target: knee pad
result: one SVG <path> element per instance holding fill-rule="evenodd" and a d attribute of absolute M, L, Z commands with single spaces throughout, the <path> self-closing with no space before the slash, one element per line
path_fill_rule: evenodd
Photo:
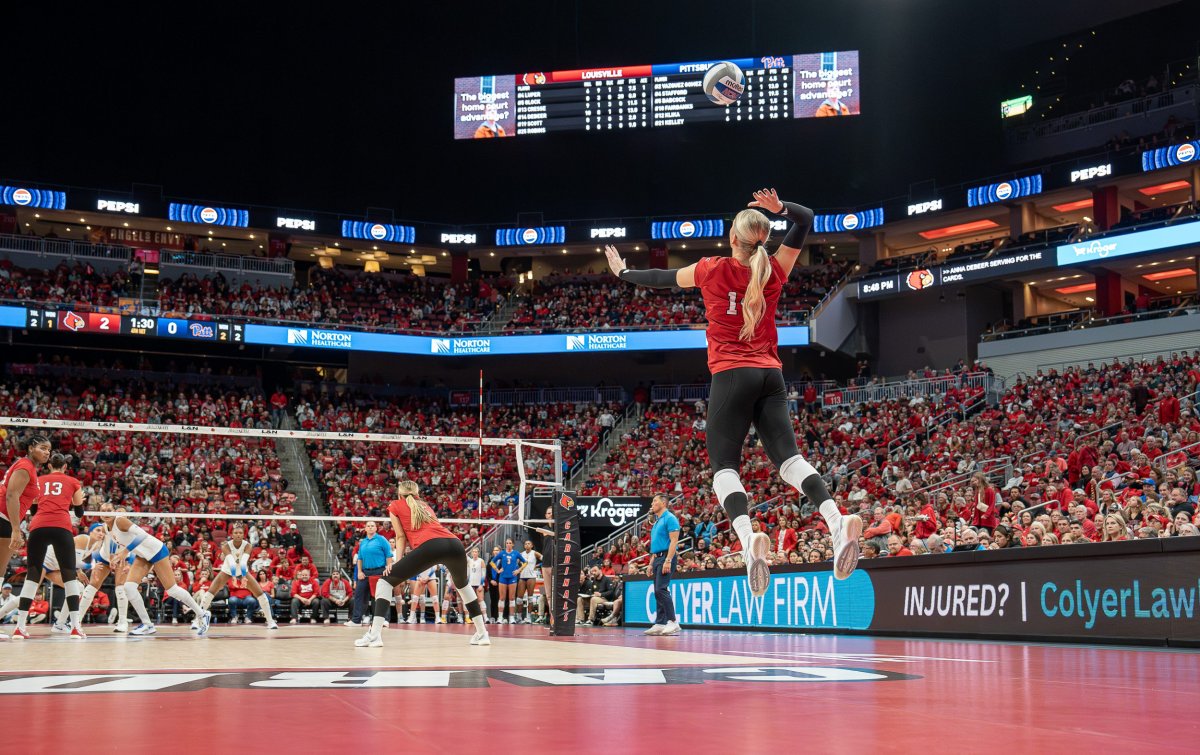
<path fill-rule="evenodd" d="M 798 489 L 800 488 L 803 482 L 811 476 L 818 474 L 817 470 L 808 462 L 802 456 L 798 454 L 786 460 L 780 466 L 779 471 L 782 478 Z"/>
<path fill-rule="evenodd" d="M 80 595 L 82 591 L 80 584 L 77 580 L 73 579 L 68 580 L 64 579 L 64 589 L 66 597 L 76 597 Z"/>
<path fill-rule="evenodd" d="M 392 597 L 393 586 L 384 579 L 380 579 L 375 582 L 374 597 L 381 600 L 390 601 Z"/>
<path fill-rule="evenodd" d="M 737 470 L 729 468 L 717 470 L 713 477 L 713 489 L 719 501 L 723 503 L 728 496 L 734 493 L 746 493 Z"/>

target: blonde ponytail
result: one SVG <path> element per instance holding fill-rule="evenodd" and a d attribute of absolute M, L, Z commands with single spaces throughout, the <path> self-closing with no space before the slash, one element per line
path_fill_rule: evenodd
<path fill-rule="evenodd" d="M 764 289 L 772 274 L 770 262 L 765 243 L 770 234 L 770 222 L 762 213 L 752 209 L 746 209 L 736 215 L 733 222 L 733 235 L 736 239 L 734 254 L 740 253 L 747 256 L 750 269 L 750 278 L 742 303 L 743 324 L 739 333 L 740 340 L 745 341 L 751 340 L 766 310 Z"/>
<path fill-rule="evenodd" d="M 414 530 L 419 529 L 425 525 L 437 521 L 436 517 L 426 502 L 416 496 L 419 492 L 419 486 L 412 480 L 402 480 L 398 485 L 398 493 L 407 503 L 409 507 L 411 524 Z"/>

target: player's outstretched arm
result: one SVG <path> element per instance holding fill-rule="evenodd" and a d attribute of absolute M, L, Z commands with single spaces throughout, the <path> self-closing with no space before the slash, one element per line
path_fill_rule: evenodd
<path fill-rule="evenodd" d="M 785 235 L 775 256 L 783 269 L 785 276 L 789 275 L 801 250 L 813 223 L 814 214 L 812 210 L 799 204 L 781 201 L 775 189 L 761 189 L 753 193 L 753 199 L 747 207 L 763 209 L 791 220 L 792 224 Z"/>
<path fill-rule="evenodd" d="M 673 269 L 630 270 L 615 247 L 609 245 L 604 248 L 611 272 L 622 280 L 647 287 L 675 289 L 690 288 L 695 287 L 694 272 L 695 264 L 683 268 Z"/>

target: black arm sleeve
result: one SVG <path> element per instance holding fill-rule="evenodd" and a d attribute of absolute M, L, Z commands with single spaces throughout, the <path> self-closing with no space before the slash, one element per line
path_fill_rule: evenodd
<path fill-rule="evenodd" d="M 84 513 L 85 508 L 82 504 L 80 505 L 72 507 L 72 511 L 77 518 L 82 518 Z"/>
<path fill-rule="evenodd" d="M 38 505 L 35 501 L 30 507 L 28 511 L 28 516 L 36 516 L 38 509 Z"/>
<path fill-rule="evenodd" d="M 783 245 L 797 249 L 802 247 L 813 224 L 814 214 L 812 210 L 799 204 L 788 202 L 783 202 L 783 209 L 779 214 L 791 220 L 792 224 L 782 240 Z"/>
<path fill-rule="evenodd" d="M 655 288 L 665 288 L 672 289 L 677 288 L 677 269 L 660 270 L 662 269 L 638 270 L 625 269 L 619 274 L 621 279 L 638 285 Z"/>

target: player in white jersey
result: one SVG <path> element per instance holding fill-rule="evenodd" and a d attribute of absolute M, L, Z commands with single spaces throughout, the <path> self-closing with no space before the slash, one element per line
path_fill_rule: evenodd
<path fill-rule="evenodd" d="M 208 590 L 201 594 L 199 600 L 201 607 L 207 612 L 213 599 L 230 578 L 246 578 L 246 586 L 257 601 L 267 624 L 268 629 L 275 630 L 279 627 L 273 616 L 269 600 L 250 571 L 249 562 L 251 547 L 250 541 L 245 538 L 244 524 L 234 523 L 230 531 L 230 537 L 222 543 L 221 550 L 224 557 L 220 568 Z M 197 629 L 199 619 L 193 623 L 193 629 Z M 247 611 L 247 624 L 250 620 L 250 615 Z"/>
<path fill-rule="evenodd" d="M 81 534 L 74 537 L 79 581 L 84 582 L 82 570 L 87 559 L 92 555 L 94 548 L 99 547 L 105 537 L 102 529 L 96 530 L 101 525 L 94 525 L 89 534 Z M 42 580 L 48 580 L 60 587 L 65 587 L 61 577 L 61 569 L 53 549 L 48 549 L 43 562 Z M 13 611 L 17 610 L 19 599 L 15 593 L 6 604 L 0 606 L 0 617 Z M 51 632 L 70 633 L 71 627 L 58 619 L 52 624 Z M 70 617 L 64 611 L 60 611 L 59 619 Z"/>
<path fill-rule="evenodd" d="M 526 540 L 522 551 L 519 555 L 521 566 L 517 584 L 516 597 L 517 613 L 524 612 L 523 624 L 532 624 L 531 609 L 536 602 L 536 592 L 537 566 L 541 559 L 541 554 L 534 550 L 532 541 Z"/>
<path fill-rule="evenodd" d="M 413 579 L 409 580 L 410 590 L 410 611 L 407 623 L 411 624 L 422 623 L 424 619 L 426 597 L 433 597 L 436 624 L 446 623 L 441 604 L 438 600 L 438 580 L 439 565 L 434 565 L 416 575 Z"/>
<path fill-rule="evenodd" d="M 473 548 L 468 555 L 467 564 L 467 578 L 468 584 L 480 598 L 482 608 L 482 598 L 486 593 L 485 583 L 486 573 L 486 564 L 480 556 L 479 547 Z M 442 606 L 444 615 L 448 615 L 452 605 L 458 612 L 460 621 L 465 624 L 468 620 L 465 610 L 458 610 L 464 608 L 458 592 L 458 586 L 453 584 L 453 579 L 449 577 L 446 581 L 446 588 Z M 488 614 L 485 609 L 484 616 Z"/>
<path fill-rule="evenodd" d="M 150 618 L 138 588 L 141 582 L 152 569 L 166 595 L 175 599 L 199 616 L 198 633 L 202 636 L 207 633 L 211 614 L 200 606 L 187 591 L 176 583 L 168 547 L 163 543 L 124 516 L 117 515 L 104 518 L 114 541 L 123 547 L 133 559 L 123 587 L 129 600 L 137 612 L 142 623 L 131 631 L 131 635 L 151 635 L 156 633 L 156 628 Z M 124 508 L 117 508 L 114 512 L 123 512 Z"/>
<path fill-rule="evenodd" d="M 113 538 L 110 530 L 103 522 L 93 524 L 89 529 L 89 533 L 100 538 L 91 554 L 93 564 L 89 581 L 80 598 L 80 616 L 86 616 L 93 599 L 109 575 L 113 574 L 118 617 L 113 632 L 128 633 L 127 610 L 127 594 L 123 588 L 129 565 L 129 561 L 123 548 Z M 105 512 L 114 510 L 111 503 L 105 503 L 100 506 L 100 511 Z"/>

